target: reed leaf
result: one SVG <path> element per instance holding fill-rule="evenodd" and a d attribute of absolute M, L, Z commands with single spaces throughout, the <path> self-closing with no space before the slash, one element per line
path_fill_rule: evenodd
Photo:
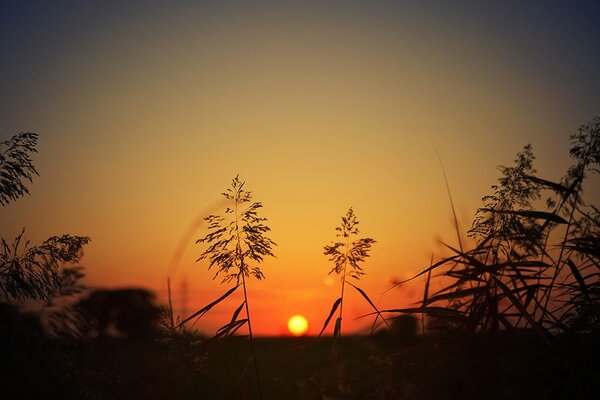
<path fill-rule="evenodd" d="M 241 283 L 228 290 L 227 292 L 217 299 L 199 310 L 183 320 L 178 326 L 179 327 L 196 317 L 200 318 L 201 317 L 215 306 L 228 297 L 238 289 L 241 285 Z"/>
<path fill-rule="evenodd" d="M 496 277 L 494 275 L 490 275 L 495 282 L 504 292 L 508 298 L 515 306 L 520 312 L 523 317 L 526 318 L 529 323 L 532 327 L 544 340 L 548 344 L 552 347 L 552 335 L 541 325 L 533 318 L 514 295 L 510 289 Z"/>
<path fill-rule="evenodd" d="M 589 295 L 587 286 L 580 272 L 574 262 L 569 258 L 566 261 L 581 290 L 585 297 L 589 299 Z"/>
<path fill-rule="evenodd" d="M 338 298 L 334 303 L 330 312 L 327 318 L 326 319 L 322 329 L 319 334 L 319 336 L 321 336 L 327 327 L 331 319 L 336 311 L 340 305 L 342 301 L 342 298 Z"/>
<path fill-rule="evenodd" d="M 339 338 L 341 334 L 341 329 L 342 319 L 341 317 L 337 317 L 335 325 L 333 335 L 334 338 Z"/>
<path fill-rule="evenodd" d="M 551 212 L 538 211 L 530 210 L 500 210 L 488 208 L 483 208 L 480 210 L 500 214 L 507 214 L 520 216 L 530 218 L 547 220 L 559 224 L 567 224 L 567 221 L 563 218 L 556 214 Z"/>

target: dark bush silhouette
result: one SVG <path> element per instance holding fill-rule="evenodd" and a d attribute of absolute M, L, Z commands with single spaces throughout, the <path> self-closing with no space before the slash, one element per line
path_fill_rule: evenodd
<path fill-rule="evenodd" d="M 11 243 L 1 238 L 0 255 L 0 301 L 9 302 L 14 301 L 41 300 L 50 301 L 52 297 L 75 294 L 80 288 L 78 282 L 83 276 L 81 267 L 65 266 L 66 263 L 77 264 L 81 258 L 83 246 L 90 242 L 90 238 L 82 236 L 64 235 L 51 237 L 38 246 L 31 246 L 29 242 L 23 238 L 24 230 Z M 39 175 L 30 156 L 36 152 L 38 134 L 27 132 L 14 135 L 11 139 L 0 142 L 0 206 L 4 206 L 13 201 L 29 193 L 26 183 L 31 183 L 34 175 Z"/>
<path fill-rule="evenodd" d="M 78 342 L 72 337 L 59 337 L 51 336 L 43 326 L 37 313 L 29 313 L 23 312 L 13 305 L 0 302 L 0 354 L 2 354 L 2 373 L 0 373 L 0 384 L 3 398 L 34 398 L 42 395 L 49 398 L 64 397 L 70 398 L 76 396 L 79 386 L 75 379 L 76 371 L 74 351 Z"/>
<path fill-rule="evenodd" d="M 77 308 L 82 310 L 97 323 L 94 334 L 100 336 L 122 336 L 128 338 L 146 338 L 152 336 L 156 329 L 161 309 L 155 303 L 155 295 L 150 290 L 132 288 L 130 289 L 106 290 L 97 289 L 91 292 L 88 296 L 77 303 Z"/>
<path fill-rule="evenodd" d="M 571 138 L 570 155 L 574 162 L 560 182 L 554 182 L 538 177 L 533 166 L 534 157 L 530 144 L 518 153 L 513 166 L 499 168 L 502 174 L 497 184 L 492 186 L 493 193 L 483 198 L 483 207 L 479 208 L 469 233 L 476 245 L 469 249 L 446 246 L 454 254 L 439 261 L 407 281 L 434 273 L 437 281 L 444 279 L 442 289 L 430 295 L 426 291 L 420 307 L 384 310 L 391 313 L 422 313 L 433 317 L 446 318 L 469 332 L 497 332 L 501 330 L 532 329 L 549 345 L 561 334 L 599 333 L 600 329 L 600 276 L 597 271 L 599 266 L 600 210 L 595 205 L 586 203 L 583 198 L 585 178 L 600 173 L 600 117 L 595 117 L 591 122 L 580 127 Z M 545 197 L 547 210 L 543 209 L 541 200 Z"/>
<path fill-rule="evenodd" d="M 417 318 L 411 315 L 400 315 L 400 316 L 393 318 L 390 324 L 392 333 L 396 335 L 400 339 L 410 339 L 415 337 L 417 333 L 418 323 Z"/>
<path fill-rule="evenodd" d="M 68 235 L 52 236 L 37 246 L 24 239 L 24 230 L 13 240 L 0 239 L 0 351 L 3 366 L 0 381 L 3 398 L 64 397 L 76 397 L 79 387 L 75 379 L 76 373 L 74 351 L 77 346 L 81 320 L 78 314 L 63 301 L 55 301 L 60 297 L 72 296 L 82 290 L 81 279 L 84 275 L 81 267 L 77 265 L 82 255 L 82 248 L 90 241 L 89 237 Z M 38 173 L 31 157 L 36 151 L 38 135 L 30 132 L 17 134 L 5 141 L 0 141 L 0 208 L 29 193 L 28 185 Z M 37 312 L 22 312 L 23 307 L 33 305 L 39 305 Z"/>

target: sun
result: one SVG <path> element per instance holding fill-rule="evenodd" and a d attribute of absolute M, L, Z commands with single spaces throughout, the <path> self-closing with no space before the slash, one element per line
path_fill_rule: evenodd
<path fill-rule="evenodd" d="M 295 336 L 302 336 L 307 332 L 308 328 L 308 321 L 304 316 L 300 315 L 295 315 L 290 317 L 288 321 L 288 329 L 291 334 Z"/>

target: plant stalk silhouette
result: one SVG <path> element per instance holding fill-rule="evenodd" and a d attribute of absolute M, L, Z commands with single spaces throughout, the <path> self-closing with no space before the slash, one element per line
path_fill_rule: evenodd
<path fill-rule="evenodd" d="M 259 280 L 264 279 L 264 275 L 258 266 L 266 256 L 275 257 L 271 249 L 277 244 L 265 235 L 271 230 L 265 223 L 268 219 L 259 217 L 258 212 L 263 204 L 259 202 L 252 202 L 252 193 L 244 188 L 245 183 L 237 176 L 232 179 L 231 186 L 222 194 L 232 207 L 226 207 L 223 215 L 210 215 L 204 219 L 208 222 L 208 233 L 195 243 L 204 243 L 208 246 L 196 261 L 209 259 L 209 269 L 215 266 L 217 270 L 213 279 L 220 275 L 224 275 L 222 283 L 228 283 L 235 280 L 236 285 L 219 298 L 182 321 L 181 325 L 196 317 L 200 318 L 216 305 L 231 295 L 241 286 L 243 290 L 243 301 L 235 310 L 229 323 L 218 329 L 213 339 L 232 335 L 242 327 L 247 324 L 254 368 L 257 380 L 257 387 L 261 399 L 262 391 L 258 369 L 247 289 L 247 280 L 252 276 Z M 238 318 L 243 308 L 247 318 Z M 254 267 L 249 263 L 255 263 Z"/>
<path fill-rule="evenodd" d="M 324 253 L 334 265 L 329 274 L 335 273 L 341 276 L 341 293 L 339 298 L 335 301 L 320 333 L 319 336 L 324 332 L 337 309 L 339 308 L 339 313 L 335 323 L 333 335 L 335 344 L 341 336 L 342 330 L 343 304 L 345 293 L 345 286 L 348 284 L 357 290 L 376 312 L 377 316 L 375 320 L 374 327 L 377 320 L 381 316 L 378 309 L 362 289 L 347 280 L 348 277 L 358 280 L 361 276 L 365 274 L 361 265 L 369 255 L 372 245 L 377 242 L 371 238 L 363 238 L 351 241 L 353 237 L 357 236 L 359 232 L 358 227 L 359 222 L 351 207 L 347 212 L 345 216 L 341 217 L 342 222 L 340 226 L 336 227 L 337 232 L 336 237 L 341 238 L 341 241 L 335 242 L 324 247 Z M 383 319 L 386 324 L 388 323 Z"/>
<path fill-rule="evenodd" d="M 454 254 L 435 263 L 404 283 L 423 275 L 431 276 L 431 271 L 445 269 L 433 278 L 450 277 L 437 292 L 424 297 L 420 307 L 382 310 L 383 313 L 421 313 L 450 320 L 455 328 L 469 331 L 492 332 L 522 328 L 533 329 L 552 348 L 556 334 L 600 333 L 600 276 L 597 272 L 600 264 L 600 209 L 592 204 L 586 204 L 583 199 L 583 183 L 587 174 L 600 174 L 600 117 L 595 117 L 591 122 L 580 127 L 577 133 L 571 136 L 570 156 L 576 161 L 559 183 L 537 177 L 533 165 L 534 157 L 530 144 L 518 153 L 513 166 L 500 168 L 502 174 L 497 185 L 492 186 L 493 194 L 483 197 L 484 206 L 478 209 L 469 235 L 477 240 L 472 249 L 457 249 L 446 245 Z M 549 211 L 539 210 L 539 201 L 545 193 L 550 193 L 545 202 Z M 448 302 L 447 306 L 437 306 L 441 301 Z"/>
<path fill-rule="evenodd" d="M 49 305 L 54 297 L 67 296 L 81 292 L 83 288 L 79 280 L 84 276 L 83 268 L 77 265 L 82 255 L 83 247 L 90 242 L 90 237 L 70 235 L 52 236 L 39 245 L 33 246 L 24 237 L 25 229 L 9 244 L 3 237 L 0 241 L 0 302 L 24 302 L 30 300 L 43 300 Z M 33 183 L 33 177 L 39 175 L 31 158 L 37 151 L 38 134 L 30 132 L 23 132 L 13 136 L 8 140 L 0 142 L 0 208 L 12 202 L 30 193 L 26 183 Z"/>

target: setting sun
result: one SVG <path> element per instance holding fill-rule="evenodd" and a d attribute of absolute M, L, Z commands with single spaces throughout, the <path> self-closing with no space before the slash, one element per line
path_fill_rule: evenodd
<path fill-rule="evenodd" d="M 288 329 L 291 334 L 295 336 L 300 336 L 304 335 L 307 331 L 308 327 L 308 321 L 304 316 L 300 315 L 293 315 L 288 321 Z"/>

